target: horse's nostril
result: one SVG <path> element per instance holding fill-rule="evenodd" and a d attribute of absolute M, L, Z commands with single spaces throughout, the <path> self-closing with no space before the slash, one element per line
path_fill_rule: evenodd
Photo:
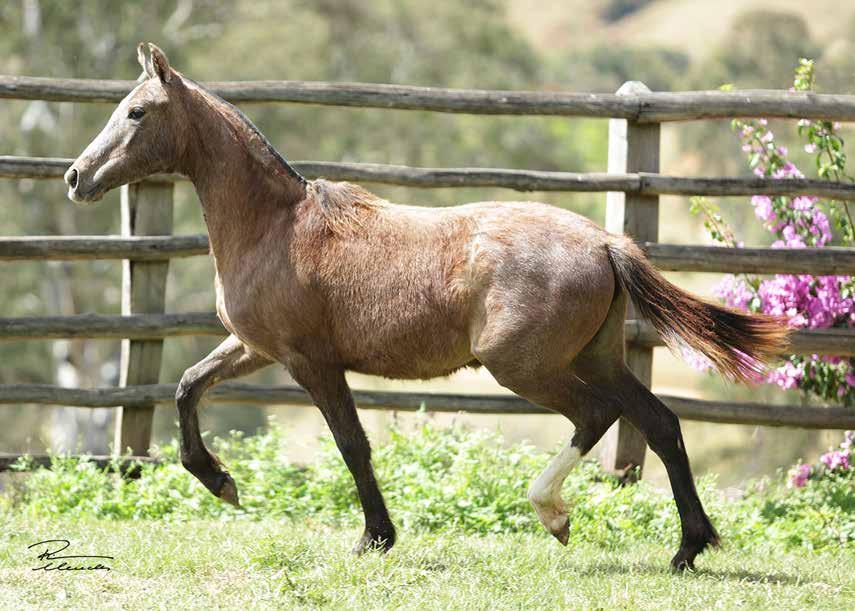
<path fill-rule="evenodd" d="M 75 169 L 71 169 L 68 174 L 67 179 L 67 184 L 73 189 L 77 188 L 78 178 L 78 171 Z"/>

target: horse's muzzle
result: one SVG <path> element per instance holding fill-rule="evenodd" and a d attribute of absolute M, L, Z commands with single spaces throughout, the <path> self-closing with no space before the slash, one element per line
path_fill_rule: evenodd
<path fill-rule="evenodd" d="M 92 185 L 87 188 L 83 187 L 80 172 L 73 166 L 67 170 L 64 176 L 64 180 L 68 187 L 67 197 L 75 203 L 91 202 L 99 200 L 102 195 L 102 190 L 96 185 Z"/>

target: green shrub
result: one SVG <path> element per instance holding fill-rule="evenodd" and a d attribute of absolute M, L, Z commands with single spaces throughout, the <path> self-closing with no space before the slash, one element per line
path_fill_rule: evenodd
<path fill-rule="evenodd" d="M 215 439 L 213 445 L 238 484 L 242 506 L 239 510 L 216 499 L 179 464 L 177 443 L 155 449 L 162 463 L 141 465 L 138 479 L 123 478 L 84 459 L 54 458 L 50 469 L 35 468 L 0 501 L 2 511 L 22 512 L 35 517 L 64 515 L 79 518 L 189 520 L 202 518 L 241 519 L 272 517 L 354 526 L 362 519 L 353 481 L 332 441 L 323 443 L 316 462 L 304 468 L 287 461 L 280 430 L 272 425 L 267 433 L 251 436 L 233 433 L 227 439 Z M 497 434 L 460 428 L 441 430 L 426 424 L 412 434 L 392 430 L 389 442 L 374 451 L 375 468 L 394 520 L 402 528 L 430 533 L 452 530 L 469 534 L 543 532 L 525 496 L 528 483 L 545 467 L 549 457 L 526 444 L 504 445 Z M 740 500 L 726 500 L 716 489 L 712 477 L 699 481 L 699 493 L 725 541 L 742 546 L 776 542 L 788 547 L 820 548 L 831 545 L 855 546 L 855 489 L 850 472 L 829 474 L 798 489 L 788 488 L 782 479 L 755 483 Z M 588 460 L 570 474 L 563 490 L 569 507 L 570 539 L 617 548 L 640 540 L 674 544 L 679 540 L 679 520 L 671 495 L 646 483 L 624 487 Z M 30 469 L 24 459 L 18 469 Z"/>

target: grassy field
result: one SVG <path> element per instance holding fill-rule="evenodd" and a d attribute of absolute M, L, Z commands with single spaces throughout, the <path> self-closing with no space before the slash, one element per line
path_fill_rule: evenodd
<path fill-rule="evenodd" d="M 844 609 L 855 597 L 855 469 L 831 471 L 814 465 L 804 487 L 792 488 L 781 479 L 759 481 L 733 499 L 720 493 L 710 478 L 699 479 L 699 492 L 724 541 L 724 548 L 699 557 L 696 574 L 672 575 L 668 563 L 678 546 L 679 522 L 671 495 L 644 482 L 624 487 L 589 460 L 572 471 L 563 488 L 570 520 L 570 545 L 563 549 L 539 524 L 526 498 L 527 483 L 543 469 L 550 456 L 523 444 L 504 445 L 498 435 L 462 428 L 440 429 L 427 425 L 412 433 L 390 428 L 388 442 L 374 449 L 375 466 L 393 517 L 399 528 L 399 544 L 387 555 L 351 556 L 362 520 L 351 477 L 333 444 L 326 444 L 314 463 L 300 466 L 287 461 L 287 444 L 276 426 L 257 436 L 232 435 L 212 442 L 240 486 L 242 507 L 238 510 L 214 498 L 178 464 L 176 443 L 156 449 L 162 463 L 142 466 L 136 479 L 124 478 L 91 462 L 56 458 L 50 467 L 7 475 L 0 507 L 0 609 L 35 608 L 334 608 L 557 609 L 572 608 L 706 608 Z M 72 542 L 65 554 L 106 555 L 110 571 L 34 571 L 45 548 L 27 549 L 31 544 L 60 538 Z"/>
<path fill-rule="evenodd" d="M 563 548 L 546 535 L 509 534 L 490 536 L 401 532 L 400 543 L 390 554 L 353 557 L 348 550 L 359 533 L 354 529 L 337 530 L 307 522 L 256 521 L 200 521 L 181 523 L 154 521 L 83 521 L 66 518 L 32 521 L 4 513 L 0 517 L 0 608 L 229 608 L 236 609 L 314 607 L 343 609 L 388 608 L 500 609 L 507 608 L 639 608 L 643 609 L 706 608 L 849 609 L 855 594 L 855 555 L 842 549 L 822 552 L 724 549 L 701 556 L 696 574 L 673 575 L 666 566 L 673 549 L 655 543 L 611 551 L 589 543 Z M 115 556 L 109 572 L 63 573 L 30 570 L 40 563 L 27 545 L 49 538 L 70 539 L 74 553 Z"/>

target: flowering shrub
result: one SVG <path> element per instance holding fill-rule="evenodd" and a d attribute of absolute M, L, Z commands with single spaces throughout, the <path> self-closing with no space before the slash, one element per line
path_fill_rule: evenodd
<path fill-rule="evenodd" d="M 765 280 L 746 275 L 728 276 L 715 288 L 716 296 L 732 307 L 786 318 L 792 328 L 812 328 L 855 327 L 855 282 L 848 276 L 780 275 Z M 773 248 L 820 248 L 829 245 L 834 238 L 830 218 L 835 221 L 844 244 L 854 243 L 852 219 L 846 203 L 821 201 L 812 195 L 795 197 L 755 195 L 751 200 L 756 216 L 775 237 Z M 855 404 L 855 359 L 815 355 L 790 355 L 784 363 L 769 372 L 765 380 L 784 389 L 796 389 L 825 400 L 837 400 L 846 405 Z M 805 177 L 789 158 L 786 147 L 777 145 L 766 119 L 748 121 L 736 120 L 732 124 L 739 136 L 750 167 L 757 176 L 784 180 Z M 825 121 L 800 120 L 797 132 L 806 140 L 805 151 L 816 156 L 817 173 L 820 177 L 835 180 L 852 180 L 845 172 L 846 157 L 836 123 Z M 713 240 L 729 247 L 741 247 L 716 206 L 703 198 L 693 198 L 691 211 L 704 215 L 705 225 Z M 803 59 L 798 66 L 793 90 L 804 91 L 813 88 L 813 61 Z M 710 364 L 703 359 L 693 358 L 689 362 L 699 369 L 708 369 Z"/>
<path fill-rule="evenodd" d="M 825 477 L 837 477 L 852 478 L 855 473 L 855 465 L 852 461 L 852 447 L 855 440 L 855 432 L 847 431 L 844 436 L 844 441 L 840 444 L 839 449 L 831 449 L 820 457 L 816 466 L 802 463 L 796 465 L 789 471 L 788 484 L 791 488 L 802 488 L 806 486 L 809 480 L 820 480 Z"/>

